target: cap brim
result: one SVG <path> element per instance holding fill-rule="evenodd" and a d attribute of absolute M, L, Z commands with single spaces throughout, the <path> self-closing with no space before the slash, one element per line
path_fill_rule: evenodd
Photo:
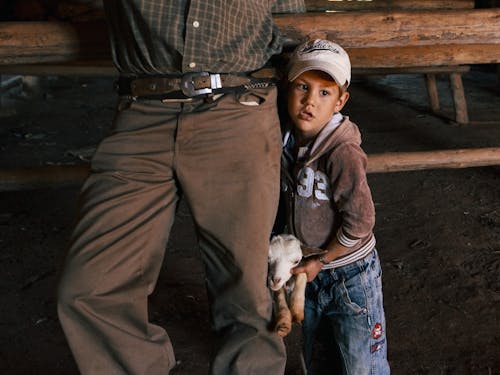
<path fill-rule="evenodd" d="M 349 84 L 348 80 L 345 76 L 342 69 L 339 67 L 333 66 L 330 63 L 326 64 L 321 64 L 321 62 L 315 61 L 313 63 L 310 61 L 299 62 L 294 63 L 288 74 L 288 80 L 293 81 L 304 72 L 312 70 L 318 70 L 326 73 L 331 76 L 340 87 L 343 87 L 346 83 Z"/>

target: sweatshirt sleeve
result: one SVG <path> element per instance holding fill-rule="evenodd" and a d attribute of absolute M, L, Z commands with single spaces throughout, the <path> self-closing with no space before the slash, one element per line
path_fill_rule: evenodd
<path fill-rule="evenodd" d="M 367 156 L 358 144 L 352 143 L 347 143 L 337 148 L 332 154 L 329 160 L 329 173 L 333 196 L 336 205 L 342 217 L 342 223 L 337 235 L 339 242 L 345 246 L 350 247 L 355 246 L 359 239 L 366 237 L 372 232 L 375 224 L 375 211 L 371 193 L 366 176 Z"/>

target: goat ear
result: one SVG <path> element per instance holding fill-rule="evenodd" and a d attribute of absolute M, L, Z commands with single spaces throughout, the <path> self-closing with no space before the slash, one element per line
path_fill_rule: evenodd
<path fill-rule="evenodd" d="M 303 256 L 303 257 L 307 258 L 307 257 L 320 255 L 325 253 L 328 251 L 319 248 L 306 246 L 306 245 L 301 244 L 301 248 Z"/>

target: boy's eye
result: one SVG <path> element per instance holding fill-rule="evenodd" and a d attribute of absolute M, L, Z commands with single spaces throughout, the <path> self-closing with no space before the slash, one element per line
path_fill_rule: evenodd
<path fill-rule="evenodd" d="M 330 94 L 329 91 L 325 90 L 321 90 L 320 93 L 321 96 L 328 96 Z"/>
<path fill-rule="evenodd" d="M 308 87 L 306 84 L 302 83 L 298 83 L 297 86 L 298 89 L 302 91 L 307 91 Z"/>

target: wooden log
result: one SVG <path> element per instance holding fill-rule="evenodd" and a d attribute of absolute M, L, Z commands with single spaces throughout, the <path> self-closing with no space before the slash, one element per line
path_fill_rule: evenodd
<path fill-rule="evenodd" d="M 368 155 L 368 173 L 379 173 L 405 171 L 432 169 L 449 169 L 474 167 L 500 165 L 500 148 L 480 148 L 474 149 L 439 150 L 423 152 L 401 152 L 376 154 Z"/>
<path fill-rule="evenodd" d="M 500 9 L 474 9 L 466 10 L 367 12 L 281 14 L 274 17 L 287 43 L 292 45 L 309 38 L 322 38 L 334 40 L 344 46 L 350 52 L 353 67 L 384 67 L 429 66 L 500 63 Z M 107 30 L 104 22 L 81 23 L 77 24 L 50 22 L 29 22 L 20 23 L 2 22 L 0 26 L 0 64 L 20 64 L 109 59 L 109 41 L 105 37 Z"/>
<path fill-rule="evenodd" d="M 450 66 L 421 66 L 409 67 L 387 68 L 363 68 L 355 67 L 351 70 L 353 75 L 376 75 L 399 74 L 448 74 L 456 72 L 465 73 L 470 71 L 470 66 L 466 65 L 454 65 Z M 0 69 L 2 69 L 1 65 Z"/>
<path fill-rule="evenodd" d="M 307 10 L 311 12 L 326 11 L 338 11 L 383 10 L 413 10 L 432 9 L 436 10 L 445 9 L 474 9 L 474 0 L 369 0 L 355 0 L 351 1 L 341 0 L 305 0 Z"/>
<path fill-rule="evenodd" d="M 431 107 L 431 111 L 435 112 L 439 111 L 440 107 L 439 98 L 437 87 L 436 76 L 435 74 L 425 74 L 426 87 L 427 89 L 429 100 Z"/>
<path fill-rule="evenodd" d="M 500 44 L 500 28 L 498 27 L 500 18 L 500 9 L 475 9 L 470 10 L 412 11 L 381 11 L 325 13 L 288 14 L 275 15 L 274 19 L 285 37 L 292 41 L 300 41 L 306 39 L 319 38 L 335 40 L 345 48 L 371 48 L 443 45 Z"/>
<path fill-rule="evenodd" d="M 117 70 L 110 60 L 86 60 L 78 62 L 70 61 L 65 63 L 63 62 L 32 64 L 24 64 L 0 65 L 0 74 L 9 75 L 28 75 L 49 76 L 53 75 L 64 76 L 84 76 L 101 77 L 118 76 L 118 71 Z"/>
<path fill-rule="evenodd" d="M 12 168 L 0 170 L 0 192 L 7 191 L 17 191 L 72 186 L 82 184 L 89 172 L 89 165 L 73 165 L 71 166 L 47 166 L 31 168 Z"/>
<path fill-rule="evenodd" d="M 464 92 L 462 77 L 461 73 L 450 73 L 450 83 L 452 91 L 454 104 L 455 108 L 456 118 L 456 122 L 459 124 L 468 124 L 469 120 L 466 100 Z"/>
<path fill-rule="evenodd" d="M 500 44 L 466 44 L 462 45 L 439 45 L 413 46 L 393 48 L 345 48 L 350 56 L 352 66 L 355 68 L 394 68 L 428 66 L 436 66 L 447 65 L 445 66 L 480 64 L 500 63 Z"/>
<path fill-rule="evenodd" d="M 500 148 L 481 148 L 475 149 L 442 150 L 422 152 L 402 152 L 375 154 L 368 155 L 368 173 L 381 173 L 433 169 L 450 169 L 500 165 Z M 81 185 L 89 172 L 89 165 L 80 165 L 76 166 L 50 166 L 31 168 L 0 169 L 0 192 L 11 191 L 16 191 Z"/>
<path fill-rule="evenodd" d="M 52 62 L 60 62 L 103 59 L 110 60 L 109 40 L 107 36 L 107 28 L 104 20 L 94 22 L 77 23 L 61 22 L 0 22 L 0 64 L 22 64 Z"/>

